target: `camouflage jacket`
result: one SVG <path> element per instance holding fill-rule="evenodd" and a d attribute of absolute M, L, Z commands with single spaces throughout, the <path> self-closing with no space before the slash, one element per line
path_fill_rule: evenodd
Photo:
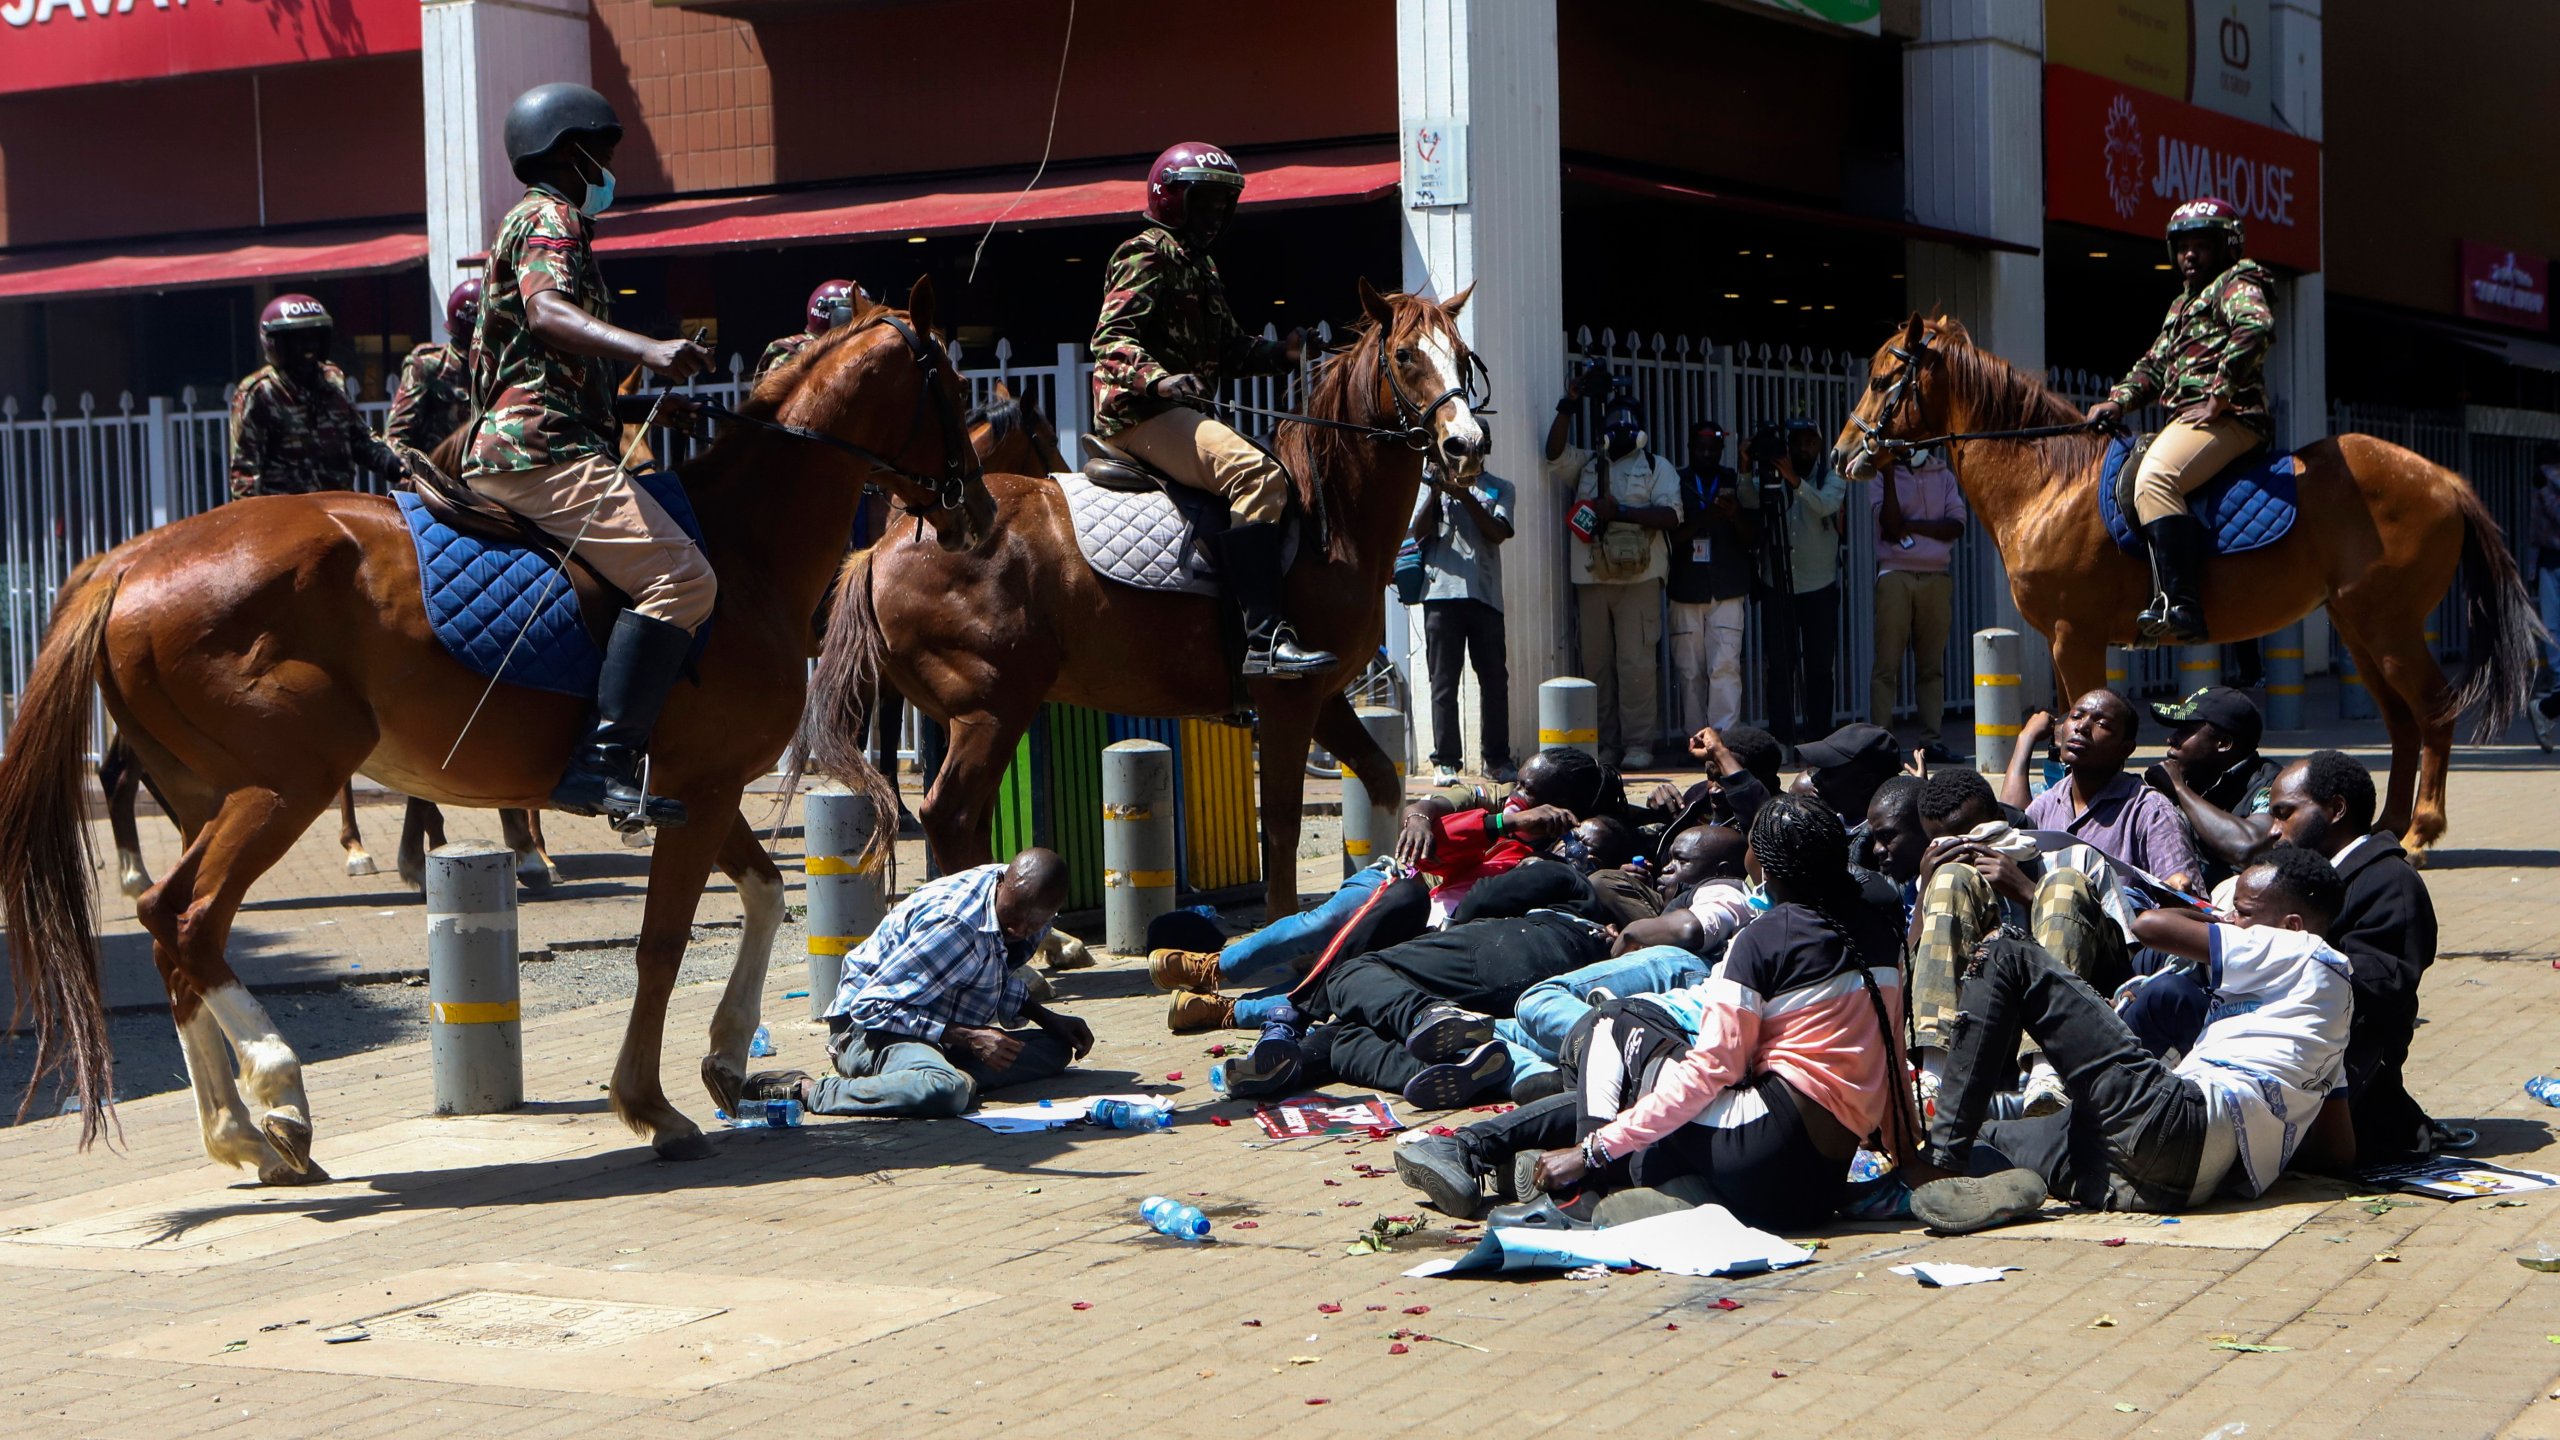
<path fill-rule="evenodd" d="M 405 361 L 386 424 L 384 437 L 395 445 L 406 445 L 426 455 L 469 420 L 471 406 L 467 355 L 463 347 L 449 342 L 422 344 L 413 349 Z"/>
<path fill-rule="evenodd" d="M 759 379 L 802 353 L 817 337 L 803 331 L 789 334 L 771 343 L 762 354 L 753 375 Z"/>
<path fill-rule="evenodd" d="M 1172 407 L 1174 402 L 1146 397 L 1150 382 L 1170 374 L 1191 373 L 1210 386 L 1239 375 L 1284 372 L 1290 367 L 1278 345 L 1245 333 L 1232 311 L 1214 260 L 1162 225 L 1151 225 L 1118 247 L 1108 265 L 1105 298 L 1092 338 L 1095 434 L 1106 438 Z"/>
<path fill-rule="evenodd" d="M 591 224 L 560 196 L 538 187 L 529 191 L 504 217 L 488 255 L 481 318 L 471 358 L 471 401 L 476 414 L 464 474 L 537 469 L 616 452 L 612 368 L 606 360 L 560 353 L 543 344 L 529 327 L 530 299 L 539 292 L 551 289 L 598 319 L 609 320 L 610 296 L 590 248 Z"/>
<path fill-rule="evenodd" d="M 351 488 L 360 469 L 388 477 L 403 473 L 402 462 L 373 432 L 346 392 L 344 375 L 336 365 L 323 362 L 323 382 L 307 392 L 274 366 L 261 367 L 237 386 L 230 408 L 231 456 L 228 487 L 233 498 Z"/>
<path fill-rule="evenodd" d="M 2148 351 L 2111 391 L 2108 398 L 2129 411 L 2158 398 L 2176 419 L 2198 411 L 2209 400 L 2218 396 L 2230 402 L 2232 417 L 2265 434 L 2271 426 L 2263 376 L 2264 360 L 2274 338 L 2274 317 L 2267 293 L 2273 276 L 2255 261 L 2242 260 L 2192 292 L 2182 291 L 2167 313 L 2161 332 Z"/>

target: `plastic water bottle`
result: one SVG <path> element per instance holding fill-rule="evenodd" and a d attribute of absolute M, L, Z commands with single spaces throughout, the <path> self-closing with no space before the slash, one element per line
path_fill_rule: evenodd
<path fill-rule="evenodd" d="M 750 1058 L 770 1057 L 776 1053 L 772 1043 L 770 1031 L 767 1025 L 760 1023 L 751 1040 L 748 1054 Z"/>
<path fill-rule="evenodd" d="M 1161 1196 L 1153 1196 L 1143 1201 L 1140 1212 L 1140 1219 L 1157 1233 L 1182 1241 L 1205 1241 L 1211 1236 L 1211 1223 L 1198 1207 Z"/>
<path fill-rule="evenodd" d="M 796 1099 L 782 1098 L 763 1102 L 735 1115 L 716 1111 L 730 1129 L 768 1129 L 798 1128 L 802 1123 L 803 1109 Z"/>
<path fill-rule="evenodd" d="M 1117 1130 L 1167 1130 L 1174 1123 L 1170 1106 L 1123 1100 L 1101 1100 L 1093 1103 L 1088 1113 L 1089 1123 Z"/>
<path fill-rule="evenodd" d="M 2538 1076 L 2527 1081 L 2524 1088 L 2528 1097 L 2550 1106 L 2560 1107 L 2560 1077 L 2550 1076 Z"/>

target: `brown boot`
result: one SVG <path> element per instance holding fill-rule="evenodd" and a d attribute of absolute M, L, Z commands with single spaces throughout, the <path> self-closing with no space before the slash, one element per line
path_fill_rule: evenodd
<path fill-rule="evenodd" d="M 1223 987 L 1218 952 L 1158 948 L 1150 953 L 1150 979 L 1161 990 L 1215 993 Z"/>
<path fill-rule="evenodd" d="M 1233 1002 L 1218 995 L 1183 992 L 1174 995 L 1168 1011 L 1168 1026 L 1174 1034 L 1192 1034 L 1232 1028 L 1235 1024 Z"/>

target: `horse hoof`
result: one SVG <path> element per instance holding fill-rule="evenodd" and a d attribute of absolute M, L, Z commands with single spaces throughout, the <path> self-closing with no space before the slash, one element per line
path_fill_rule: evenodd
<path fill-rule="evenodd" d="M 709 1159 L 716 1155 L 717 1148 L 708 1136 L 698 1131 L 654 1141 L 653 1149 L 658 1159 L 665 1161 L 685 1162 Z"/>
<path fill-rule="evenodd" d="M 276 1187 L 307 1186 L 333 1183 L 332 1178 L 321 1166 L 306 1161 L 306 1168 L 298 1171 L 281 1164 L 262 1167 L 259 1173 L 260 1183 Z"/>
<path fill-rule="evenodd" d="M 271 1111 L 261 1121 L 262 1132 L 281 1160 L 283 1166 L 300 1175 L 320 1173 L 309 1157 L 313 1131 L 308 1120 L 287 1111 Z"/>
<path fill-rule="evenodd" d="M 426 886 L 426 877 L 423 869 L 413 869 L 404 864 L 399 867 L 398 876 L 407 887 L 416 892 L 424 893 Z"/>
<path fill-rule="evenodd" d="M 119 889 L 126 898 L 138 899 L 151 888 L 153 882 L 147 871 L 136 869 L 122 872 L 119 879 Z"/>
<path fill-rule="evenodd" d="M 516 872 L 517 878 L 525 889 L 536 892 L 547 892 L 556 884 L 559 878 L 556 872 L 546 865 L 529 863 L 518 866 Z"/>
<path fill-rule="evenodd" d="M 347 854 L 345 868 L 347 874 L 352 877 L 365 877 L 374 875 L 379 872 L 377 863 L 371 855 L 362 851 L 351 851 Z"/>
<path fill-rule="evenodd" d="M 744 1076 L 714 1055 L 705 1057 L 700 1066 L 701 1077 L 714 1102 L 722 1111 L 734 1115 L 740 1113 L 743 1104 Z"/>

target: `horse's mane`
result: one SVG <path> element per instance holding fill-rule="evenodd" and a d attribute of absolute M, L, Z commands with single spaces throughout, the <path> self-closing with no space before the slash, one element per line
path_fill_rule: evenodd
<path fill-rule="evenodd" d="M 737 407 L 739 415 L 771 421 L 802 382 L 818 373 L 817 360 L 852 341 L 866 319 L 891 307 L 875 300 L 858 304 L 849 317 L 817 338 L 789 363 L 781 365 L 757 380 Z M 741 457 L 755 444 L 775 438 L 758 426 L 726 424 L 710 444 L 675 468 L 688 494 L 703 494 L 717 487 L 738 469 Z"/>
<path fill-rule="evenodd" d="M 1394 424 L 1392 416 L 1372 413 L 1381 347 L 1408 343 L 1445 328 L 1456 348 L 1461 345 L 1454 323 L 1437 304 L 1410 303 L 1395 306 L 1396 322 L 1391 333 L 1367 315 L 1354 326 L 1351 341 L 1329 353 L 1316 374 L 1303 409 L 1311 417 L 1359 423 Z M 1373 441 L 1352 431 L 1283 423 L 1278 426 L 1272 449 L 1292 475 L 1300 503 L 1310 516 L 1316 512 L 1319 485 L 1326 491 L 1322 501 L 1332 519 L 1327 550 L 1330 559 L 1347 564 L 1356 558 L 1356 547 L 1347 522 L 1353 497 L 1350 479 L 1367 461 Z"/>
<path fill-rule="evenodd" d="M 972 407 L 964 418 L 964 429 L 973 429 L 982 423 L 988 426 L 991 439 L 999 442 L 1011 436 L 1018 428 L 1036 431 L 1042 417 L 1035 400 L 1027 395 L 1013 393 L 1007 385 L 994 398 Z"/>
<path fill-rule="evenodd" d="M 1931 352 L 1943 361 L 1943 378 L 1952 415 L 1955 404 L 1970 406 L 1973 417 L 1967 428 L 1981 430 L 2025 429 L 2080 423 L 2084 412 L 2045 385 L 2039 377 L 1974 344 L 1960 320 L 1945 315 L 1928 322 L 1932 339 Z M 2105 437 L 2089 430 L 2045 439 L 2058 474 L 2072 474 L 2081 466 L 2095 462 L 2106 445 Z"/>

